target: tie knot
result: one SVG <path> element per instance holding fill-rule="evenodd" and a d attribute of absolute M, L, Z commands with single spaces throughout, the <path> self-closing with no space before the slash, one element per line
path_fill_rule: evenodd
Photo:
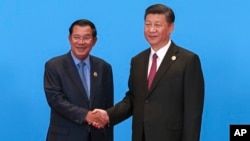
<path fill-rule="evenodd" d="M 84 62 L 80 62 L 79 64 L 78 62 L 78 67 L 81 68 L 82 68 L 87 64 Z"/>
<path fill-rule="evenodd" d="M 155 61 L 158 57 L 156 53 L 153 54 L 153 58 Z"/>

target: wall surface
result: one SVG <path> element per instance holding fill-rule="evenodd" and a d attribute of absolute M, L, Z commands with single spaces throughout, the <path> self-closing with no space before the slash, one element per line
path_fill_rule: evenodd
<path fill-rule="evenodd" d="M 176 15 L 175 30 L 172 36 L 172 40 L 179 45 L 184 47 L 197 53 L 200 57 L 205 78 L 206 91 L 205 98 L 205 102 L 201 135 L 201 141 L 225 141 L 229 140 L 229 124 L 250 124 L 250 105 L 249 101 L 250 95 L 250 67 L 249 62 L 250 26 L 250 1 L 236 0 L 147 0 L 120 1 L 112 0 L 107 1 L 87 0 L 73 0 L 69 1 L 63 0 L 45 0 L 41 1 L 25 0 L 0 0 L 0 7 L 0 109 L 0 141 L 44 141 L 46 136 L 49 120 L 49 114 L 50 110 L 45 98 L 43 87 L 43 81 L 44 63 L 52 57 L 65 53 L 69 51 L 69 43 L 67 39 L 68 33 L 68 28 L 73 21 L 80 18 L 86 18 L 92 20 L 96 25 L 98 33 L 98 42 L 92 52 L 92 54 L 103 58 L 107 61 L 112 64 L 114 74 L 115 90 L 115 104 L 122 99 L 127 89 L 127 82 L 131 57 L 135 55 L 149 46 L 143 37 L 144 11 L 149 5 L 156 3 L 163 3 L 173 8 Z M 115 141 L 127 141 L 131 140 L 131 118 L 115 126 Z"/>

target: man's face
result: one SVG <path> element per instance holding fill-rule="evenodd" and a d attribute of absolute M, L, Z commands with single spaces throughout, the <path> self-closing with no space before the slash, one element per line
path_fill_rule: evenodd
<path fill-rule="evenodd" d="M 94 45 L 95 45 L 97 38 L 94 38 L 92 35 L 92 30 L 90 26 L 79 26 L 77 25 L 73 27 L 72 33 L 68 38 L 70 42 L 71 48 L 72 51 L 75 56 L 80 60 L 84 60 L 89 54 Z"/>
<path fill-rule="evenodd" d="M 146 17 L 145 21 L 144 30 L 144 35 L 146 39 L 154 50 L 156 51 L 165 45 L 166 45 L 170 38 L 170 35 L 173 30 L 174 26 L 174 24 L 172 23 L 168 23 L 164 14 L 148 14 Z"/>

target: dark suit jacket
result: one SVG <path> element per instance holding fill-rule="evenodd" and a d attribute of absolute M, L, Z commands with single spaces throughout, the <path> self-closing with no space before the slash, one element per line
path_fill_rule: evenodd
<path fill-rule="evenodd" d="M 88 125 L 84 118 L 89 110 L 93 110 L 95 108 L 107 109 L 113 105 L 113 83 L 112 68 L 108 63 L 101 59 L 90 55 L 90 62 L 91 66 L 90 73 L 90 80 L 91 86 L 90 91 L 91 95 L 89 101 L 83 87 L 77 68 L 70 53 L 54 58 L 45 63 L 44 86 L 46 96 L 48 103 L 51 108 L 51 112 L 50 123 L 47 136 L 47 141 L 82 141 L 86 140 L 90 130 L 92 137 L 92 141 L 113 141 L 113 127 L 109 127 L 102 129 L 97 129 Z"/>
<path fill-rule="evenodd" d="M 187 50 L 177 46 L 172 42 L 169 49 L 164 58 L 158 70 L 154 79 L 150 90 L 147 90 L 147 77 L 148 63 L 150 52 L 150 48 L 144 51 L 132 58 L 129 81 L 129 90 L 123 100 L 113 107 L 107 110 L 112 124 L 116 124 L 122 121 L 132 115 L 132 141 L 142 141 L 142 136 L 144 131 L 146 141 L 198 141 L 199 139 L 201 125 L 204 96 L 204 82 L 199 57 L 195 54 Z"/>

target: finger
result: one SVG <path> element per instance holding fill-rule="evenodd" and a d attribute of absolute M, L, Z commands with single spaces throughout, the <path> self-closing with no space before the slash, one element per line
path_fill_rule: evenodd
<path fill-rule="evenodd" d="M 99 129 L 102 128 L 104 128 L 106 126 L 96 122 L 93 122 L 92 125 L 93 126 Z"/>
<path fill-rule="evenodd" d="M 92 111 L 92 113 L 96 113 L 100 110 L 96 109 L 95 109 Z"/>

